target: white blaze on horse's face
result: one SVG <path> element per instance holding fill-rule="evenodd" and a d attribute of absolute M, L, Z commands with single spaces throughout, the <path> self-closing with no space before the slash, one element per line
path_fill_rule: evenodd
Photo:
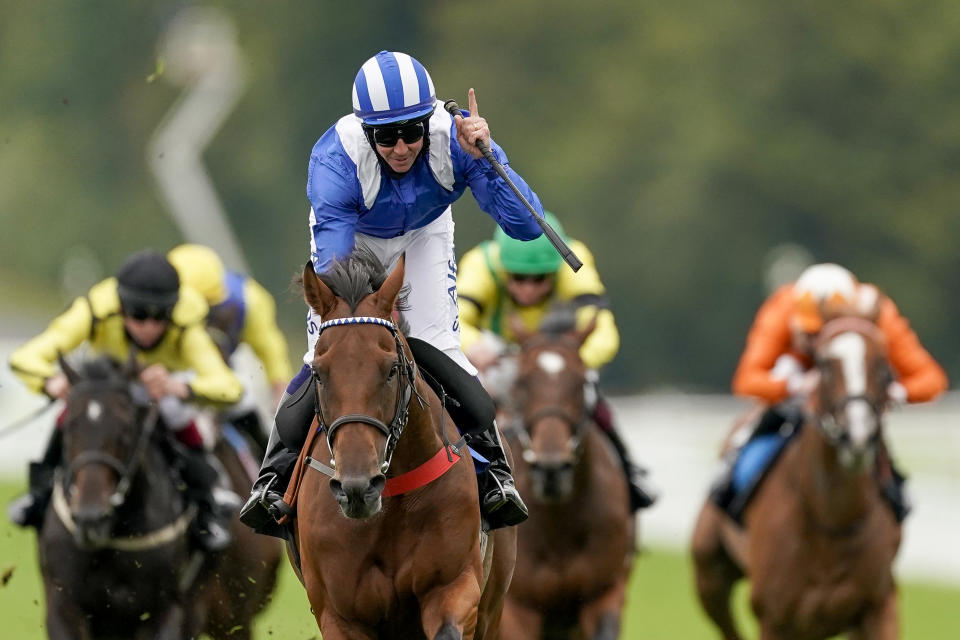
<path fill-rule="evenodd" d="M 101 417 L 103 413 L 103 407 L 99 402 L 95 401 L 91 401 L 87 406 L 87 418 L 92 422 L 98 422 Z"/>
<path fill-rule="evenodd" d="M 866 344 L 864 337 L 857 333 L 849 332 L 838 335 L 830 343 L 826 352 L 841 362 L 845 387 L 845 396 L 853 399 L 847 402 L 844 409 L 847 420 L 847 431 L 852 449 L 859 452 L 864 451 L 875 433 L 878 426 L 876 417 L 873 413 L 866 398 L 867 387 Z"/>
<path fill-rule="evenodd" d="M 564 370 L 566 365 L 563 356 L 553 351 L 544 351 L 537 356 L 537 363 L 538 367 L 549 375 L 554 377 Z"/>

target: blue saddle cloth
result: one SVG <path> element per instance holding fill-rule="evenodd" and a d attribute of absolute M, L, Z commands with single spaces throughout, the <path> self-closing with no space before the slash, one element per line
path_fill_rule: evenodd
<path fill-rule="evenodd" d="M 744 446 L 734 464 L 732 478 L 732 485 L 736 496 L 747 492 L 751 493 L 793 436 L 784 436 L 779 433 L 773 433 L 756 436 Z"/>

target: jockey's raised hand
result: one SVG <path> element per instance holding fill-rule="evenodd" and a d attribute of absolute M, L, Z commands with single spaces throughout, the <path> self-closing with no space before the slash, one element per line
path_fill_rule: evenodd
<path fill-rule="evenodd" d="M 462 148 L 473 157 L 478 159 L 484 156 L 476 144 L 479 139 L 489 150 L 491 135 L 487 122 L 479 113 L 476 99 L 475 90 L 470 88 L 468 94 L 469 113 L 468 117 L 455 116 L 458 140 Z"/>

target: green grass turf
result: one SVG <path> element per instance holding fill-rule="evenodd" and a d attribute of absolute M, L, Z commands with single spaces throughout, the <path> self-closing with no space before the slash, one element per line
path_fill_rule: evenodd
<path fill-rule="evenodd" d="M 692 568 L 687 556 L 675 551 L 652 549 L 642 553 L 635 566 L 624 623 L 622 638 L 662 640 L 711 640 L 717 637 L 696 602 L 692 580 Z M 30 640 L 45 638 L 43 595 L 37 565 L 35 536 L 10 525 L 4 516 L 0 516 L 0 637 Z M 960 607 L 960 590 L 910 583 L 901 586 L 902 637 L 907 640 L 952 640 L 957 637 L 958 611 Z M 256 625 L 256 638 L 294 640 L 320 639 L 304 591 L 288 565 L 284 565 L 278 589 L 270 606 L 259 618 Z M 747 637 L 755 637 L 756 631 L 747 607 L 745 585 L 741 584 L 736 595 L 736 610 Z M 8 482 L 0 484 L 0 505 L 4 505 L 20 490 L 17 485 Z"/>

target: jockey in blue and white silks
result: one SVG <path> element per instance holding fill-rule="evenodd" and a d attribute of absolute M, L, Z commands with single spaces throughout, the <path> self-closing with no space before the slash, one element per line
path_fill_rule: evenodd
<path fill-rule="evenodd" d="M 456 398 L 465 407 L 473 407 L 468 445 L 490 463 L 480 480 L 481 511 L 490 528 L 514 525 L 527 518 L 527 510 L 515 488 L 493 417 L 493 404 L 476 379 L 476 370 L 460 350 L 453 221 L 450 207 L 469 186 L 479 205 L 510 237 L 528 241 L 542 234 L 538 222 L 484 158 L 477 143 L 484 142 L 540 216 L 544 213 L 538 197 L 509 166 L 505 152 L 492 141 L 486 120 L 479 115 L 474 90 L 469 91 L 469 113 L 454 117 L 444 110 L 425 67 L 404 53 L 382 51 L 364 63 L 354 81 L 352 93 L 353 113 L 340 118 L 314 145 L 310 158 L 306 191 L 310 204 L 311 259 L 316 272 L 323 275 L 335 260 L 347 258 L 359 243 L 370 249 L 388 271 L 405 255 L 404 285 L 409 287 L 408 310 L 403 313 L 409 327 L 407 337 L 416 359 L 432 359 L 450 378 L 441 381 L 446 389 L 458 389 L 468 397 Z M 288 511 L 282 500 L 283 487 L 297 457 L 296 444 L 280 442 L 275 424 L 268 450 L 250 499 L 241 512 L 241 520 L 260 532 L 276 534 L 274 520 Z M 306 435 L 312 415 L 292 418 L 302 404 L 283 399 L 275 423 L 298 425 L 293 431 Z M 312 388 L 307 365 L 288 387 L 288 393 L 298 401 Z M 308 313 L 308 349 L 303 361 L 311 364 L 321 320 Z M 447 357 L 460 367 L 444 367 Z"/>
<path fill-rule="evenodd" d="M 511 237 L 527 240 L 540 236 L 540 227 L 486 160 L 474 158 L 462 149 L 456 138 L 456 123 L 439 101 L 426 124 L 427 132 L 423 148 L 410 170 L 398 176 L 379 156 L 367 138 L 360 119 L 352 114 L 343 117 L 321 137 L 312 150 L 308 172 L 307 195 L 312 205 L 309 218 L 312 258 L 316 272 L 323 273 L 334 259 L 348 256 L 358 238 L 373 250 L 389 269 L 415 238 L 438 236 L 431 244 L 426 268 L 419 267 L 419 255 L 413 251 L 406 256 L 407 284 L 411 285 L 410 311 L 406 313 L 411 336 L 425 339 L 444 351 L 473 375 L 475 371 L 460 351 L 455 290 L 456 271 L 450 205 L 461 196 L 468 185 L 478 203 Z M 537 209 L 542 211 L 538 197 L 509 166 L 505 152 L 494 142 L 490 147 L 520 190 Z M 315 332 L 311 332 L 307 358 L 312 358 Z"/>

